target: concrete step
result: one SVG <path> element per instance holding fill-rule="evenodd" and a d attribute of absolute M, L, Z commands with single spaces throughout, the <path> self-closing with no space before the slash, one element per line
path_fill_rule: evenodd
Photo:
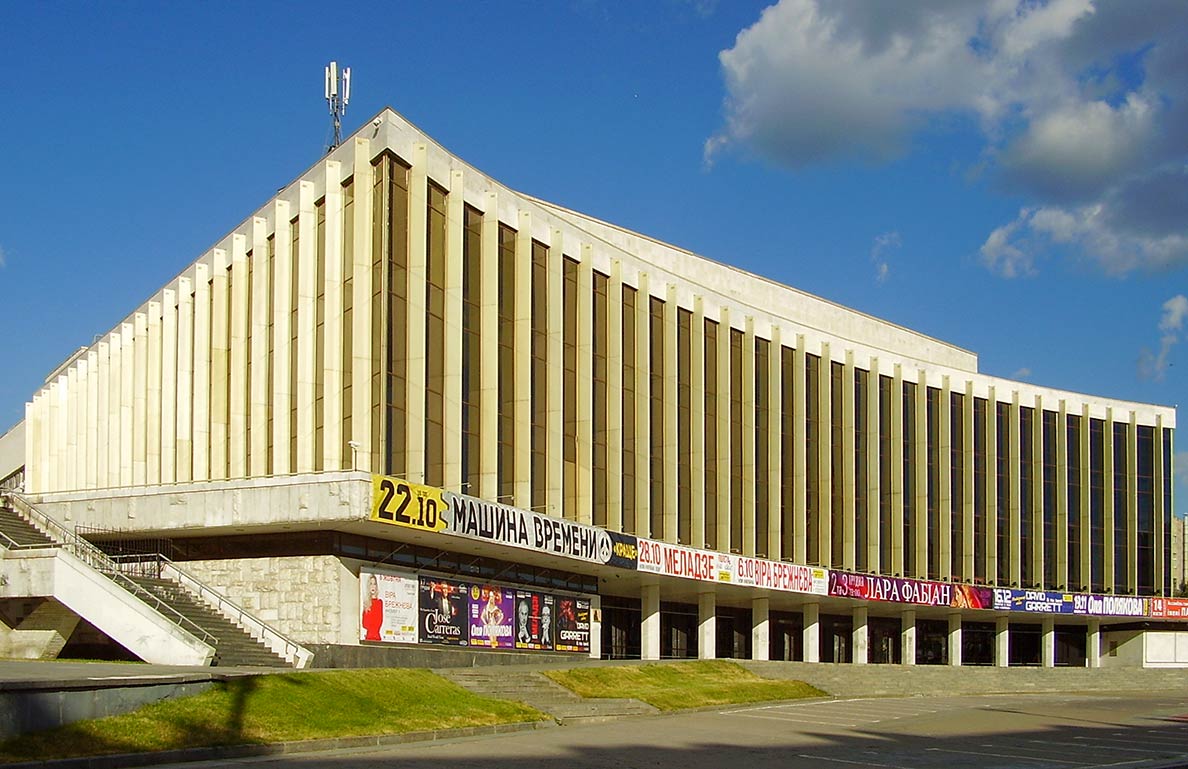
<path fill-rule="evenodd" d="M 21 545 L 37 545 L 52 544 L 53 541 L 15 511 L 9 508 L 0 508 L 0 530 L 10 539 Z M 8 543 L 0 538 L 0 542 Z"/>
<path fill-rule="evenodd" d="M 214 666 L 251 666 L 290 667 L 287 662 L 197 597 L 178 584 L 166 579 L 143 577 L 132 577 L 133 581 L 149 592 L 167 603 L 200 628 L 209 633 L 217 640 Z"/>
<path fill-rule="evenodd" d="M 485 696 L 522 702 L 553 717 L 559 723 L 565 724 L 607 721 L 633 716 L 658 713 L 655 708 L 637 700 L 623 699 L 582 698 L 536 671 L 526 670 L 504 670 L 491 671 L 472 669 L 443 669 L 434 672 L 473 692 Z"/>

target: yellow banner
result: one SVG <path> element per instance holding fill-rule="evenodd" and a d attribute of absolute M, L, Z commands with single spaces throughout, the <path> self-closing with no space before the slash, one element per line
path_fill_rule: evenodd
<path fill-rule="evenodd" d="M 446 509 L 442 490 L 409 482 L 393 477 L 377 475 L 373 477 L 373 502 L 370 519 L 376 521 L 424 531 L 441 532 L 447 525 L 444 516 Z"/>

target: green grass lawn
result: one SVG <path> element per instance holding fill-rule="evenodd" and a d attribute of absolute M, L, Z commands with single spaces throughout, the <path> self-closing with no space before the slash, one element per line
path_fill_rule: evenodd
<path fill-rule="evenodd" d="M 543 714 L 522 704 L 485 698 L 471 693 L 427 671 L 408 669 L 368 669 L 268 675 L 232 679 L 196 696 L 162 701 L 121 716 L 80 722 L 49 731 L 24 735 L 0 744 L 0 762 L 8 761 L 164 750 L 191 747 L 265 743 L 333 737 L 392 734 L 426 730 L 543 720 Z"/>
<path fill-rule="evenodd" d="M 786 700 L 826 696 L 823 692 L 803 682 L 769 680 L 758 677 L 735 663 L 724 661 L 700 661 L 696 662 L 589 668 L 545 672 L 548 677 L 584 697 L 634 698 L 645 702 L 663 711 L 668 711 L 708 706 Z"/>

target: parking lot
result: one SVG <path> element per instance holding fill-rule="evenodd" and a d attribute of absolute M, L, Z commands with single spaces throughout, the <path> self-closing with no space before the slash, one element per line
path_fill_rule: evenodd
<path fill-rule="evenodd" d="M 1002 769 L 1006 767 L 1104 767 L 1134 769 L 1188 765 L 1188 719 L 1188 695 L 1144 693 L 923 697 L 831 700 L 733 708 L 548 729 L 528 733 L 374 748 L 219 762 L 326 769 L 362 766 L 408 769 L 563 769 L 593 767 L 700 769 L 759 769 L 825 767 L 857 767 Z"/>

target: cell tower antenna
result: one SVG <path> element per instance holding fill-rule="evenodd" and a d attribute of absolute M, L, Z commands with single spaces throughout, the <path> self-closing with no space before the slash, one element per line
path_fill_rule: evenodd
<path fill-rule="evenodd" d="M 350 89 L 351 71 L 349 67 L 344 67 L 340 70 L 336 61 L 331 61 L 325 68 L 325 96 L 333 122 L 333 139 L 327 150 L 331 151 L 341 144 L 341 122 L 346 110 L 350 95 Z"/>

